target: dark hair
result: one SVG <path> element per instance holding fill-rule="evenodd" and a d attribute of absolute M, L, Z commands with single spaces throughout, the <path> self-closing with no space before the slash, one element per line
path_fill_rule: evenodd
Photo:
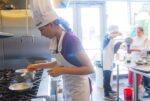
<path fill-rule="evenodd" d="M 143 32 L 144 32 L 144 31 L 143 27 L 136 27 L 136 29 L 138 29 Z"/>
<path fill-rule="evenodd" d="M 65 30 L 67 32 L 71 32 L 72 31 L 70 27 L 69 28 L 69 23 L 65 20 L 63 18 L 60 18 L 56 19 L 53 23 L 57 25 L 61 25 Z"/>

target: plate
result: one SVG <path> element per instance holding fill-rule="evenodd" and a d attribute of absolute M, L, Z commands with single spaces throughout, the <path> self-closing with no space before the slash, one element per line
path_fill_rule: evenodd
<path fill-rule="evenodd" d="M 136 62 L 137 65 L 146 65 L 148 63 L 140 62 Z"/>
<path fill-rule="evenodd" d="M 148 63 L 146 60 L 139 60 L 135 62 L 137 63 L 135 64 L 140 65 L 144 65 Z"/>

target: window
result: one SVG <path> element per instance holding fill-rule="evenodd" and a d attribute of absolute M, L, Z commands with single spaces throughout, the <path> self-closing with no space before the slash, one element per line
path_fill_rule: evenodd
<path fill-rule="evenodd" d="M 106 18 L 107 22 L 107 26 L 114 25 L 114 24 L 118 26 L 120 31 L 124 34 L 122 35 L 126 35 L 126 34 L 128 31 L 130 24 L 129 26 L 129 21 L 128 17 L 129 19 L 128 10 L 127 1 L 107 1 L 106 4 L 106 8 L 107 20 Z"/>
<path fill-rule="evenodd" d="M 146 35 L 150 35 L 150 3 L 148 2 L 132 2 L 131 5 L 131 9 L 132 23 L 134 26 L 140 26 L 144 28 L 144 31 Z"/>
<path fill-rule="evenodd" d="M 83 7 L 85 8 L 81 8 L 81 17 L 82 33 L 82 41 L 83 45 L 91 60 L 93 60 L 100 50 L 100 11 L 99 7 Z"/>
<path fill-rule="evenodd" d="M 73 9 L 71 8 L 60 8 L 62 9 L 58 8 L 60 9 L 56 9 L 57 14 L 61 17 L 65 19 L 69 24 L 72 30 L 73 28 Z"/>

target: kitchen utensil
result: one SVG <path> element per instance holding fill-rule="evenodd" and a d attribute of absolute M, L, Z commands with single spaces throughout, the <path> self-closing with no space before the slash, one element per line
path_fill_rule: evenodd
<path fill-rule="evenodd" d="M 136 64 L 139 65 L 143 65 L 147 64 L 147 61 L 145 60 L 140 60 L 136 61 Z"/>
<path fill-rule="evenodd" d="M 38 79 L 32 82 L 27 82 L 15 83 L 9 86 L 9 90 L 13 91 L 22 92 L 26 91 L 32 88 L 34 84 L 38 82 L 38 81 L 42 81 L 43 80 L 47 77 L 49 76 L 44 76 L 46 77 L 42 77 L 41 79 Z"/>
<path fill-rule="evenodd" d="M 35 76 L 35 70 L 34 72 L 30 72 L 26 69 L 17 69 L 15 72 L 20 74 L 20 76 L 25 78 L 28 79 L 32 79 L 33 80 Z"/>
<path fill-rule="evenodd" d="M 20 92 L 28 90 L 31 88 L 32 88 L 33 85 L 31 83 L 27 83 L 23 82 L 24 83 L 15 83 L 9 86 L 9 90 L 16 91 Z"/>
<path fill-rule="evenodd" d="M 22 74 L 27 72 L 27 69 L 18 69 L 14 71 L 17 73 L 21 73 Z"/>

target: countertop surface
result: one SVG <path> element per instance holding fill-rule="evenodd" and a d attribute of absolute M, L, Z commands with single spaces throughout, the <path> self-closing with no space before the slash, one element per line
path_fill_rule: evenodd
<path fill-rule="evenodd" d="M 46 68 L 43 72 L 42 78 L 43 78 L 40 84 L 39 89 L 37 95 L 37 96 L 41 97 L 39 96 L 50 96 L 51 86 L 51 78 L 48 74 Z"/>
<path fill-rule="evenodd" d="M 43 98 L 34 98 L 36 99 L 32 99 L 31 101 L 47 101 Z"/>

